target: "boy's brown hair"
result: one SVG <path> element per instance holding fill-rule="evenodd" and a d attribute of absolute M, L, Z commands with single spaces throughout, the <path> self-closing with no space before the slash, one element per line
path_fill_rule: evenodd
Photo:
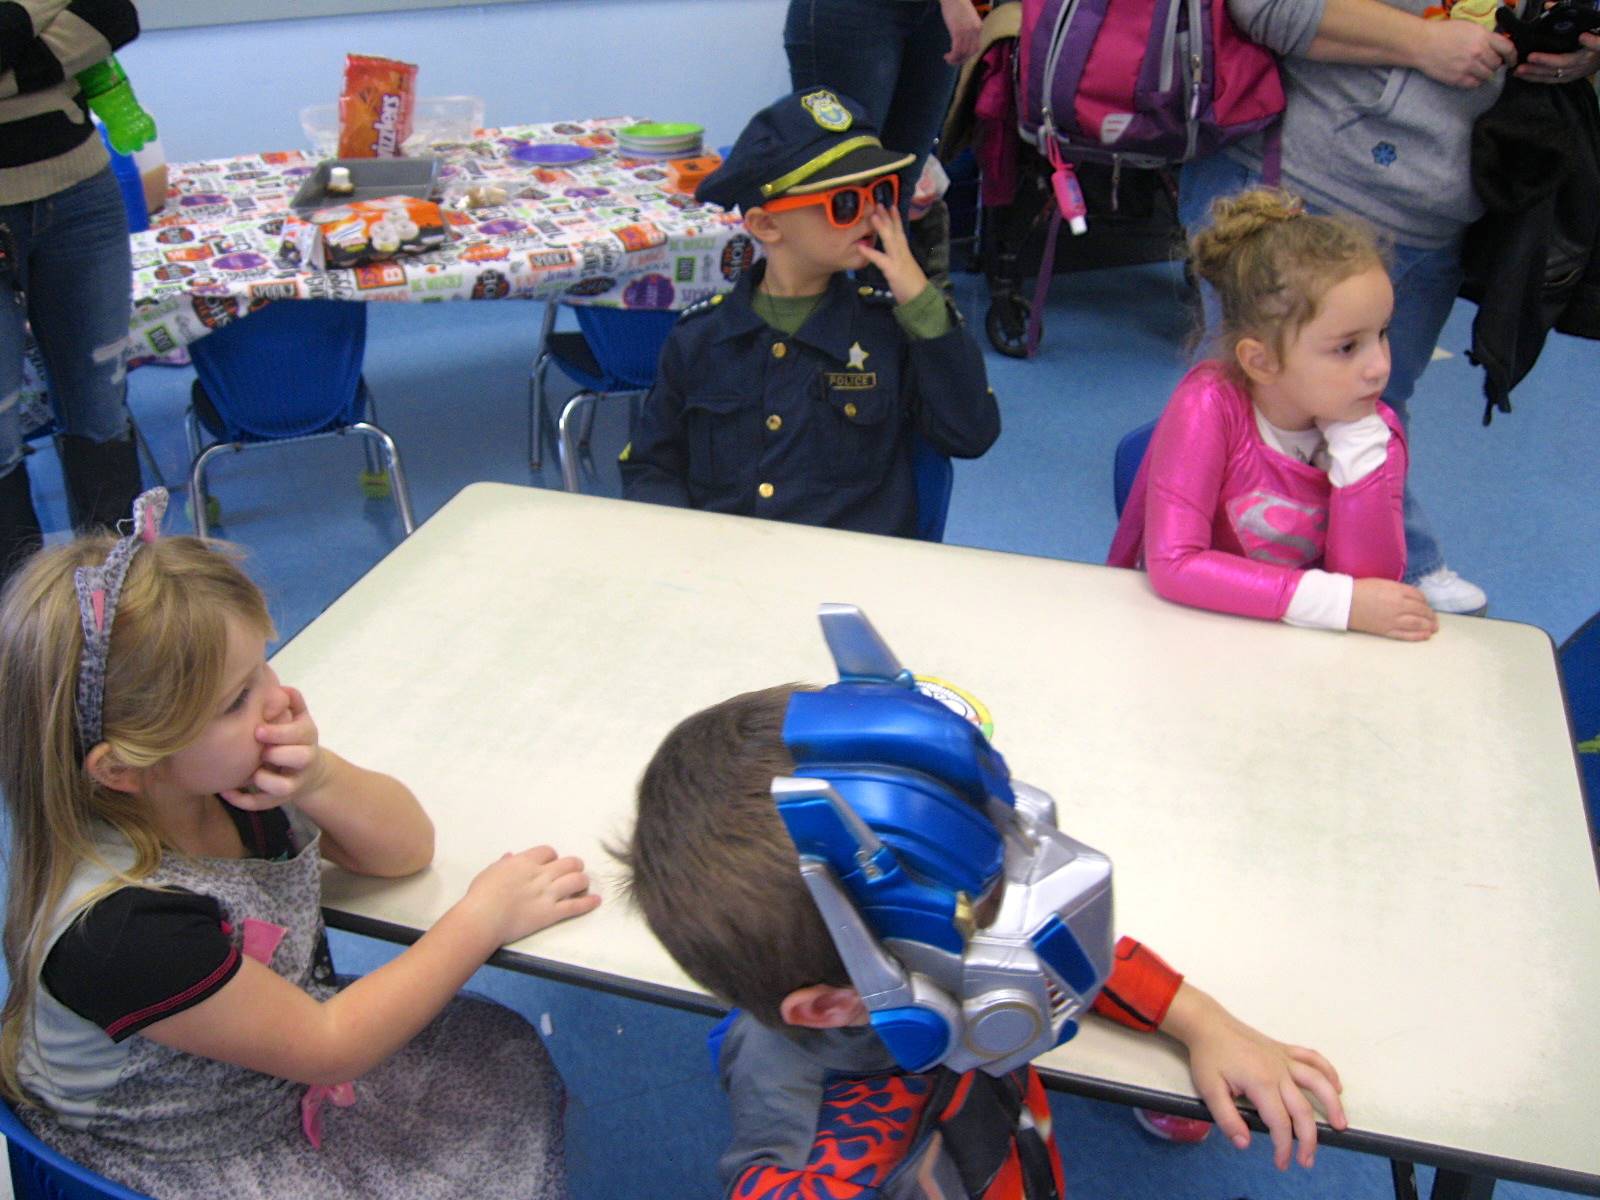
<path fill-rule="evenodd" d="M 626 871 L 625 888 L 655 934 L 686 973 L 715 995 L 769 1025 L 781 1026 L 780 1002 L 792 991 L 819 983 L 848 988 L 851 982 L 821 916 L 801 878 L 797 852 L 775 808 L 770 789 L 774 777 L 793 773 L 794 764 L 781 736 L 789 700 L 798 685 L 784 685 L 734 697 L 688 717 L 668 734 L 640 778 L 636 825 L 628 844 L 611 850 Z"/>

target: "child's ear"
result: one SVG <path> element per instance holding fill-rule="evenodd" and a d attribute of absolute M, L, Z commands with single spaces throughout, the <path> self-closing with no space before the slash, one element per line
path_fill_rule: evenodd
<path fill-rule="evenodd" d="M 1239 366 L 1249 380 L 1256 383 L 1271 383 L 1276 377 L 1280 368 L 1277 357 L 1267 345 L 1257 338 L 1245 337 L 1238 340 L 1235 347 L 1235 355 Z"/>
<path fill-rule="evenodd" d="M 91 749 L 85 759 L 85 768 L 94 780 L 111 790 L 131 794 L 139 793 L 141 782 L 141 771 L 118 760 L 112 747 L 107 742 L 101 742 Z"/>
<path fill-rule="evenodd" d="M 869 1018 L 868 1011 L 858 992 L 853 988 L 818 984 L 794 990 L 780 1002 L 780 1013 L 785 1023 L 798 1027 L 822 1029 L 868 1024 Z"/>
<path fill-rule="evenodd" d="M 775 243 L 781 240 L 781 230 L 774 216 L 758 205 L 746 211 L 743 216 L 743 222 L 746 229 L 750 234 L 765 245 Z"/>

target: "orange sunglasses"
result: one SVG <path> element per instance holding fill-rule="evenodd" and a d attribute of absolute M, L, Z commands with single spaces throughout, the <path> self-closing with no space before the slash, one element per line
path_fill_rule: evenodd
<path fill-rule="evenodd" d="M 781 212 L 814 205 L 825 205 L 827 218 L 832 227 L 843 229 L 851 227 L 859 221 L 869 200 L 881 208 L 889 209 L 898 206 L 899 179 L 897 174 L 889 174 L 861 184 L 843 184 L 820 192 L 782 197 L 762 205 L 768 212 Z"/>

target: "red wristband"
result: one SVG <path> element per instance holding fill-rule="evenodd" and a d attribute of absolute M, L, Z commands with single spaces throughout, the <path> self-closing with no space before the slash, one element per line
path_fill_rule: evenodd
<path fill-rule="evenodd" d="M 1112 972 L 1110 978 L 1094 1002 L 1095 1011 L 1126 1026 L 1145 1032 L 1155 1031 L 1164 1019 L 1172 1000 L 1182 983 L 1183 976 L 1152 951 L 1132 938 L 1122 937 L 1116 945 Z"/>

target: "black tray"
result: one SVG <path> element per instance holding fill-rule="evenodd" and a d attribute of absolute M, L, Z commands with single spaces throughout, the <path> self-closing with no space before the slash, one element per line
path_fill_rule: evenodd
<path fill-rule="evenodd" d="M 437 186 L 440 163 L 436 157 L 422 158 L 346 158 L 326 160 L 318 164 L 314 172 L 305 178 L 290 204 L 291 210 L 303 215 L 319 209 L 350 202 L 399 195 L 431 200 Z M 326 189 L 331 167 L 347 167 L 354 188 L 353 192 L 331 193 Z"/>

